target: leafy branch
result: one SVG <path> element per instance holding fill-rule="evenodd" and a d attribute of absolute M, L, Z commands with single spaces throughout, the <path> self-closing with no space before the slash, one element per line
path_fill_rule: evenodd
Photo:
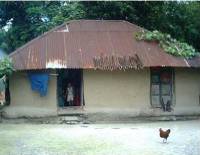
<path fill-rule="evenodd" d="M 14 70 L 13 64 L 11 60 L 12 59 L 6 58 L 2 59 L 0 61 L 0 77 L 4 76 L 5 75 L 11 75 Z"/>
<path fill-rule="evenodd" d="M 139 40 L 150 41 L 154 41 L 158 42 L 160 47 L 164 49 L 164 51 L 172 55 L 177 56 L 183 57 L 186 58 L 191 58 L 197 55 L 197 51 L 191 46 L 186 43 L 181 42 L 174 39 L 168 34 L 162 33 L 156 30 L 154 31 L 142 31 L 137 33 L 136 35 L 136 39 Z"/>

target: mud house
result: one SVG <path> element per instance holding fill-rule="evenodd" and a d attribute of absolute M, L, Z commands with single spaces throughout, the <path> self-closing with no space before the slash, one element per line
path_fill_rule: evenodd
<path fill-rule="evenodd" d="M 16 71 L 10 78 L 10 93 L 11 103 L 5 110 L 7 116 L 12 117 L 29 116 L 36 117 L 56 115 L 67 113 L 110 113 L 125 114 L 133 116 L 148 116 L 171 115 L 187 115 L 200 114 L 200 59 L 196 58 L 188 60 L 167 54 L 155 43 L 140 41 L 135 40 L 135 34 L 143 29 L 126 21 L 83 20 L 77 20 L 68 22 L 51 30 L 26 44 L 9 55 L 13 60 Z M 37 91 L 31 89 L 32 84 L 29 75 L 33 75 L 38 74 L 39 80 L 44 73 L 46 77 L 46 92 L 42 95 Z M 69 82 L 73 87 L 73 102 L 70 106 L 66 101 L 65 93 Z"/>

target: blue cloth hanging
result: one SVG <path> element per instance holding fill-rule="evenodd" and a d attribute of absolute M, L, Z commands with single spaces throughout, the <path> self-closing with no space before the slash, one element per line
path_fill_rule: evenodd
<path fill-rule="evenodd" d="M 35 91 L 38 91 L 39 92 L 41 96 L 45 96 L 47 93 L 48 88 L 49 74 L 47 73 L 35 72 L 31 72 L 33 73 L 28 73 L 29 80 L 31 84 L 31 89 Z"/>

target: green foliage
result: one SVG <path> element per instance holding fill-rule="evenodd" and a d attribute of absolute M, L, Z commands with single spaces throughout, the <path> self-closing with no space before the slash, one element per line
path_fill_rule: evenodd
<path fill-rule="evenodd" d="M 158 42 L 160 46 L 160 47 L 164 49 L 164 51 L 175 56 L 179 56 L 187 58 L 191 58 L 197 55 L 196 50 L 191 46 L 186 43 L 185 43 L 178 41 L 177 40 L 172 38 L 171 35 L 159 32 L 160 31 L 154 30 L 156 31 L 142 31 L 136 34 L 136 39 L 138 40 L 151 41 Z"/>
<path fill-rule="evenodd" d="M 85 17 L 85 13 L 81 3 L 75 2 L 53 1 L 44 1 L 32 2 L 17 1 L 13 2 L 0 2 L 0 29 L 6 26 L 10 23 L 10 27 L 7 31 L 3 37 L 3 41 L 0 45 L 8 54 L 13 51 L 27 42 L 54 27 L 61 24 L 66 21 L 74 19 L 80 19 Z M 1 41 L 1 36 L 0 39 Z"/>
<path fill-rule="evenodd" d="M 3 58 L 5 59 L 1 59 L 0 62 L 0 77 L 4 76 L 5 75 L 11 75 L 14 70 L 12 61 L 8 58 Z"/>

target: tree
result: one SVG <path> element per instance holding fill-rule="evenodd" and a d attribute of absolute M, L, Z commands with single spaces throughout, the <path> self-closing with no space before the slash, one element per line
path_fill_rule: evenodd
<path fill-rule="evenodd" d="M 50 1 L 30 2 L 17 1 L 15 2 L 0 2 L 0 23 L 1 29 L 9 24 L 7 23 L 11 23 L 10 27 L 7 31 L 4 36 L 4 45 L 0 46 L 9 53 L 24 44 L 30 40 L 47 31 L 53 27 L 71 19 L 79 19 L 84 17 L 84 12 L 82 8 L 81 9 L 82 5 L 76 2 L 64 2 Z"/>

